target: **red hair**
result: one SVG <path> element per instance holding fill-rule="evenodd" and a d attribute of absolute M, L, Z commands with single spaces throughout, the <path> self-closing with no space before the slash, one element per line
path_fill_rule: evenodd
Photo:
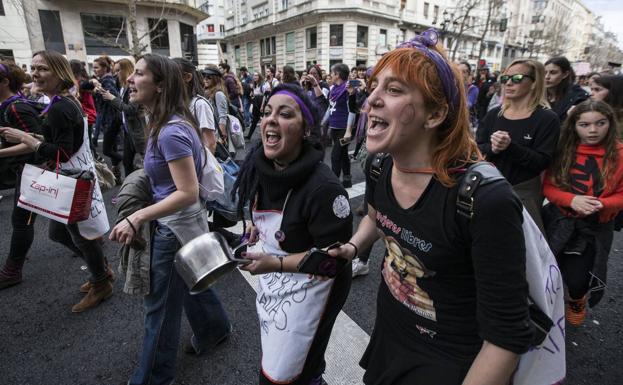
<path fill-rule="evenodd" d="M 464 87 L 460 82 L 461 76 L 456 66 L 451 65 L 454 76 L 454 84 L 458 90 L 457 97 L 458 101 L 455 109 L 449 104 L 435 63 L 423 52 L 414 48 L 398 48 L 384 55 L 376 65 L 372 74 L 370 82 L 375 81 L 379 73 L 386 69 L 390 69 L 396 77 L 406 84 L 416 87 L 422 93 L 425 108 L 429 111 L 434 111 L 441 108 L 446 108 L 448 112 L 442 124 L 436 128 L 435 137 L 436 146 L 432 156 L 432 167 L 438 180 L 446 187 L 452 187 L 456 182 L 450 175 L 449 168 L 465 167 L 483 158 L 470 132 L 469 115 Z M 438 46 L 432 49 L 437 51 L 447 60 L 446 54 Z"/>

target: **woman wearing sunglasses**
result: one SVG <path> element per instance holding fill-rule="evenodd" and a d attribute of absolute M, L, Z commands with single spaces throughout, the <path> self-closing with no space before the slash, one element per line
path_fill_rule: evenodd
<path fill-rule="evenodd" d="M 556 147 L 560 128 L 560 123 L 556 114 L 549 109 L 549 105 L 545 97 L 544 68 L 540 62 L 527 59 L 514 61 L 500 78 L 500 82 L 503 87 L 504 99 L 502 105 L 489 111 L 477 131 L 478 146 L 487 159 L 495 165 L 511 184 L 537 225 L 543 230 L 540 209 L 543 200 L 540 175 L 550 164 Z"/>

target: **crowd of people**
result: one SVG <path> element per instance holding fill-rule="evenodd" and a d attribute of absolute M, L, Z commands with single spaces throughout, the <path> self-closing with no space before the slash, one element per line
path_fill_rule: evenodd
<path fill-rule="evenodd" d="M 374 331 L 361 361 L 364 384 L 509 384 L 522 355 L 532 349 L 534 327 L 530 321 L 522 213 L 524 207 L 546 238 L 559 265 L 567 292 L 565 314 L 569 326 L 582 325 L 589 306 L 597 306 L 606 288 L 607 264 L 615 229 L 620 228 L 623 205 L 623 148 L 619 123 L 623 117 L 623 76 L 598 72 L 577 78 L 567 58 L 555 56 L 544 63 L 531 59 L 517 59 L 498 74 L 481 65 L 475 71 L 468 62 L 452 63 L 438 44 L 435 30 L 429 30 L 382 56 L 373 68 L 335 64 L 327 72 L 317 64 L 297 73 L 291 66 L 251 73 L 243 66 L 236 75 L 227 62 L 199 69 L 187 59 L 148 54 L 137 60 L 97 57 L 90 76 L 85 64 L 49 50 L 35 53 L 29 74 L 10 62 L 0 62 L 0 171 L 3 185 L 14 188 L 11 241 L 0 271 L 0 291 L 21 283 L 24 263 L 35 236 L 35 213 L 19 205 L 22 170 L 27 163 L 50 171 L 64 167 L 80 152 L 91 153 L 90 161 L 110 170 L 121 187 L 113 199 L 118 211 L 112 230 L 101 226 L 87 231 L 80 223 L 62 224 L 50 219 L 48 237 L 84 259 L 92 276 L 79 287 L 86 296 L 70 310 L 77 313 L 93 309 L 113 295 L 114 270 L 103 252 L 102 241 L 119 242 L 124 291 L 144 294 L 144 333 L 140 357 L 128 385 L 174 383 L 182 314 L 186 314 L 194 334 L 183 349 L 194 356 L 208 352 L 232 333 L 232 325 L 215 289 L 192 296 L 174 266 L 176 252 L 195 237 L 211 231 L 222 231 L 231 243 L 250 242 L 242 269 L 260 277 L 256 304 L 261 340 L 259 384 L 323 385 L 324 357 L 334 323 L 348 296 L 352 278 L 368 274 L 371 248 L 376 239 L 385 244 Z M 240 168 L 233 190 L 240 219 L 245 220 L 245 234 L 232 234 L 223 229 L 233 224 L 215 211 L 210 214 L 200 196 L 200 180 L 209 155 L 237 159 Z M 474 194 L 469 227 L 457 218 L 457 196 L 461 179 L 469 167 L 485 160 L 494 164 L 505 179 L 479 187 Z M 351 211 L 347 189 L 352 186 L 351 161 L 359 159 L 366 177 L 365 203 Z M 231 115 L 239 117 L 249 143 L 243 154 L 232 139 Z M 339 257 L 347 262 L 332 275 L 325 272 L 326 262 Z M 324 258 L 310 271 L 303 267 L 315 258 Z M 323 162 L 326 146 L 331 146 L 330 166 Z M 353 229 L 353 212 L 364 217 Z M 258 124 L 260 140 L 253 140 Z M 279 304 L 279 312 L 266 304 Z"/>

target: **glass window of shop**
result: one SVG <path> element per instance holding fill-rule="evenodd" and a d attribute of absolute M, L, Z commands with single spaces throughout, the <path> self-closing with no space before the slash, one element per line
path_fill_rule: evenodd
<path fill-rule="evenodd" d="M 379 46 L 384 47 L 387 45 L 387 30 L 385 29 L 380 29 L 378 42 Z"/>
<path fill-rule="evenodd" d="M 114 55 L 128 55 L 128 43 L 125 18 L 121 16 L 89 14 L 80 14 L 84 36 L 86 51 L 87 55 L 99 55 L 103 54 Z"/>
<path fill-rule="evenodd" d="M 65 55 L 66 51 L 59 11 L 43 10 L 39 10 L 39 14 L 40 22 L 43 34 L 42 35 L 44 39 L 44 45 L 46 50 L 54 50 Z"/>
<path fill-rule="evenodd" d="M 168 27 L 168 23 L 166 19 L 162 19 L 148 18 L 148 22 L 150 38 L 150 44 L 152 53 L 157 53 L 166 56 L 170 56 L 169 44 Z"/>
<path fill-rule="evenodd" d="M 253 42 L 248 42 L 247 44 L 246 42 L 246 47 L 247 63 L 247 67 L 249 67 L 253 61 Z"/>

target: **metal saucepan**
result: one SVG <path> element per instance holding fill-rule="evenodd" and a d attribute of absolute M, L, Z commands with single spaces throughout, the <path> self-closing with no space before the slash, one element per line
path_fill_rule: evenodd
<path fill-rule="evenodd" d="M 220 234 L 215 232 L 210 232 L 193 239 L 185 245 L 177 252 L 174 260 L 174 264 L 179 274 L 190 289 L 190 294 L 197 294 L 206 290 L 221 277 L 236 267 L 238 263 L 245 264 L 251 262 L 246 259 L 235 258 L 235 254 L 238 249 L 248 245 L 247 241 L 232 249 L 228 244 L 224 237 Z"/>

